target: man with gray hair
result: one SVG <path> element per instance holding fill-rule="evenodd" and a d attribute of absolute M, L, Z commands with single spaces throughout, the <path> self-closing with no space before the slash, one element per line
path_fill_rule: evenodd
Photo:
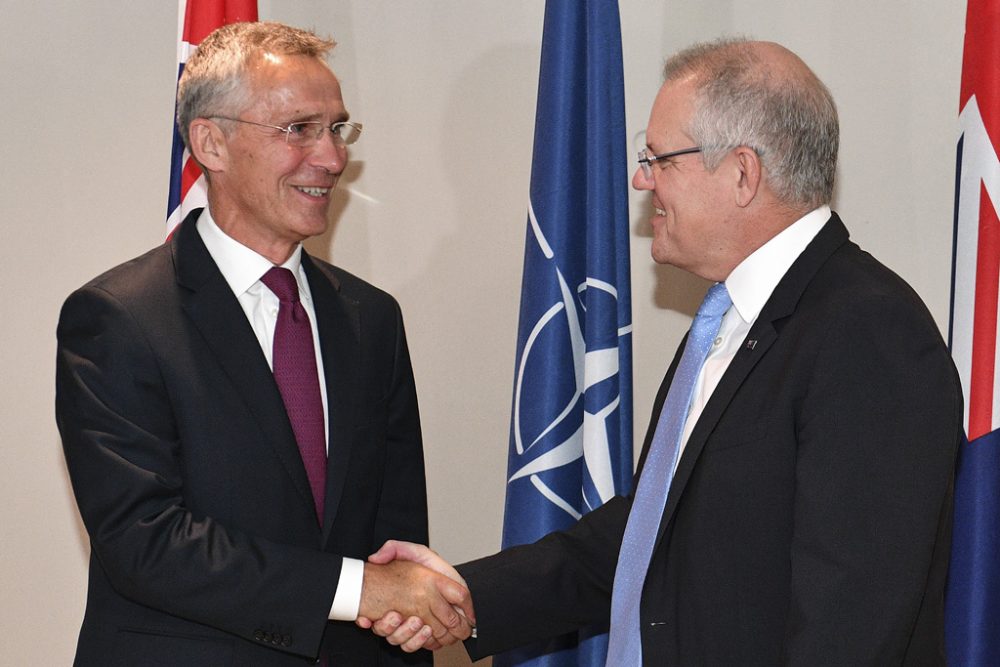
<path fill-rule="evenodd" d="M 326 231 L 332 194 L 362 125 L 349 120 L 338 81 L 323 58 L 334 44 L 311 33 L 271 22 L 227 25 L 208 36 L 189 60 L 179 86 L 178 113 L 181 136 L 208 179 L 208 208 L 192 212 L 166 244 L 103 274 L 72 294 L 63 306 L 58 327 L 57 418 L 73 488 L 91 541 L 90 586 L 75 664 L 84 666 L 135 665 L 388 665 L 431 664 L 429 655 L 407 655 L 354 626 L 357 615 L 385 615 L 380 593 L 387 579 L 423 596 L 404 611 L 425 617 L 439 643 L 467 637 L 469 624 L 453 609 L 468 593 L 450 579 L 406 563 L 402 570 L 362 561 L 389 537 L 427 543 L 425 476 L 415 389 L 399 307 L 390 295 L 302 250 L 302 241 Z"/>
<path fill-rule="evenodd" d="M 652 257 L 714 282 L 667 374 L 656 399 L 632 495 L 614 500 L 585 516 L 574 528 L 458 567 L 456 572 L 425 547 L 391 542 L 373 557 L 377 563 L 402 558 L 418 561 L 467 582 L 476 609 L 476 638 L 466 644 L 475 657 L 598 623 L 610 624 L 608 666 L 655 665 L 943 665 L 943 593 L 949 553 L 955 456 L 961 435 L 962 402 L 957 376 L 940 334 L 920 299 L 905 282 L 849 240 L 844 224 L 830 208 L 839 143 L 836 107 L 827 89 L 797 56 L 775 43 L 728 40 L 692 47 L 667 61 L 664 83 L 654 103 L 633 185 L 653 196 Z M 398 625 L 404 613 L 376 620 L 375 631 L 408 650 L 433 644 Z"/>

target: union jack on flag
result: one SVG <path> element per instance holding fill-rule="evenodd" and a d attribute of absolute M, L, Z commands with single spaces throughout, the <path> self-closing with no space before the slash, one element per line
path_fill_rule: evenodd
<path fill-rule="evenodd" d="M 949 665 L 1000 665 L 1000 460 L 1000 373 L 998 369 L 998 286 L 1000 282 L 1000 130 L 1000 0 L 968 0 L 961 90 L 956 188 L 951 321 L 949 335 L 951 349 L 962 383 L 965 399 L 965 430 L 967 438 L 960 452 L 955 490 L 955 517 L 952 556 L 948 582 L 946 631 Z"/>
<path fill-rule="evenodd" d="M 220 26 L 233 22 L 256 21 L 258 17 L 256 0 L 179 0 L 178 37 L 178 82 L 188 58 L 207 35 Z M 207 201 L 204 178 L 198 166 L 184 146 L 176 124 L 176 106 L 175 111 L 167 215 L 167 232 L 168 236 L 192 209 L 206 206 Z"/>

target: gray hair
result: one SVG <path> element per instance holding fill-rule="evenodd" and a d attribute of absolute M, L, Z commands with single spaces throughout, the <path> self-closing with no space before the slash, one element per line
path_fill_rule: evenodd
<path fill-rule="evenodd" d="M 670 58 L 664 66 L 664 80 L 671 81 L 688 74 L 694 74 L 697 88 L 693 116 L 687 129 L 689 135 L 703 148 L 702 159 L 707 169 L 716 169 L 728 150 L 737 146 L 747 146 L 757 151 L 765 170 L 767 183 L 778 199 L 788 204 L 812 208 L 832 200 L 839 142 L 839 124 L 836 107 L 829 90 L 804 64 L 790 74 L 773 72 L 750 41 L 740 38 L 697 44 Z"/>
<path fill-rule="evenodd" d="M 323 39 L 311 32 L 275 22 L 247 22 L 229 24 L 218 28 L 206 37 L 187 61 L 178 85 L 177 98 L 177 120 L 179 131 L 185 145 L 190 149 L 189 134 L 190 123 L 197 118 L 207 118 L 215 115 L 236 116 L 249 105 L 251 92 L 247 84 L 247 74 L 251 66 L 265 53 L 314 57 L 322 61 L 335 44 L 332 40 Z"/>

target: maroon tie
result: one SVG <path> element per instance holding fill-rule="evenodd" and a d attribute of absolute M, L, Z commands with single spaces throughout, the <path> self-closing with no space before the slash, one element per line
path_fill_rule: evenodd
<path fill-rule="evenodd" d="M 307 313 L 300 302 L 297 283 L 291 270 L 274 266 L 260 279 L 280 300 L 273 344 L 273 373 L 289 417 L 311 488 L 319 522 L 323 522 L 327 458 L 326 454 L 324 418 L 312 331 Z"/>

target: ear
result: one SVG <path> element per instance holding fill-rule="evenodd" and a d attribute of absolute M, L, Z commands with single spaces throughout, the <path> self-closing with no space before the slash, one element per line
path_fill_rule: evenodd
<path fill-rule="evenodd" d="M 751 148 L 744 146 L 740 146 L 735 149 L 736 164 L 738 172 L 738 180 L 735 191 L 735 203 L 742 208 L 749 206 L 756 196 L 761 183 L 762 175 L 762 167 L 759 155 Z"/>
<path fill-rule="evenodd" d="M 190 123 L 189 132 L 190 151 L 195 159 L 202 168 L 210 172 L 218 172 L 225 171 L 228 163 L 228 143 L 226 135 L 218 125 L 209 119 L 197 118 Z"/>

